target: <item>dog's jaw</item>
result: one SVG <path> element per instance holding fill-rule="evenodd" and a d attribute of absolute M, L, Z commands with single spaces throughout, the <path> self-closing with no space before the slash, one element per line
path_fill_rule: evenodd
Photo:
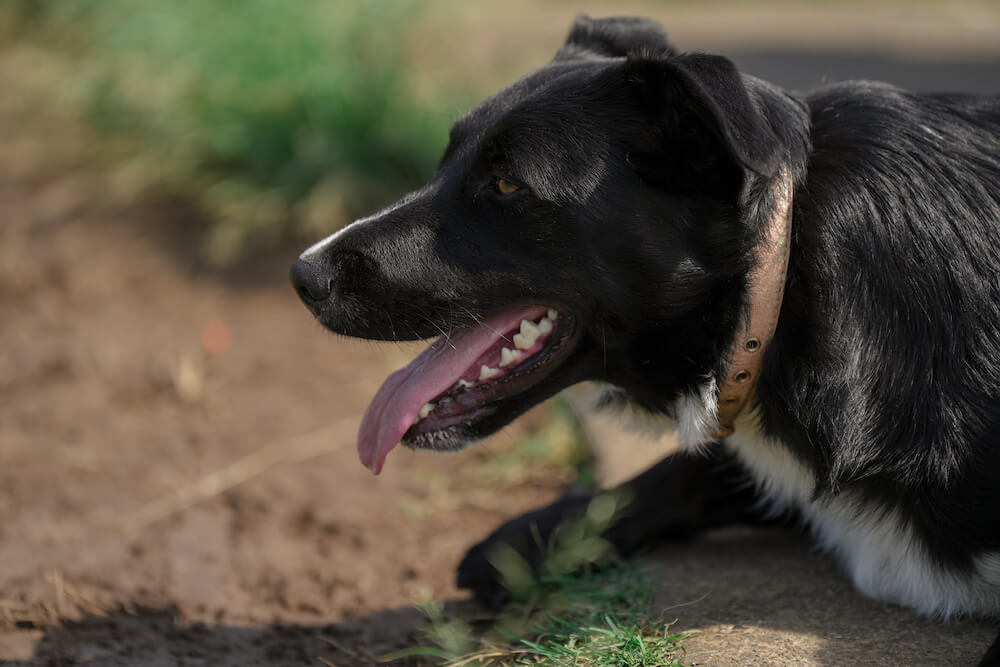
<path fill-rule="evenodd" d="M 555 369 L 571 349 L 574 330 L 571 318 L 545 306 L 507 308 L 440 337 L 410 364 L 389 376 L 372 401 L 362 421 L 358 436 L 358 450 L 362 463 L 377 475 L 381 470 L 388 454 L 400 441 L 410 447 L 449 451 L 460 449 L 484 434 L 477 431 L 477 423 L 505 409 L 507 398 L 532 389 Z M 506 422 L 521 413 L 515 407 Z"/>

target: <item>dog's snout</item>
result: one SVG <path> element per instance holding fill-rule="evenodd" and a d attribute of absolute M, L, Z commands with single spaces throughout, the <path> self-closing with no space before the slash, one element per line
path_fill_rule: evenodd
<path fill-rule="evenodd" d="M 330 297 L 332 280 L 329 274 L 319 265 L 305 258 L 299 258 L 292 266 L 289 273 L 290 280 L 299 297 L 309 309 L 315 313 L 321 304 Z"/>

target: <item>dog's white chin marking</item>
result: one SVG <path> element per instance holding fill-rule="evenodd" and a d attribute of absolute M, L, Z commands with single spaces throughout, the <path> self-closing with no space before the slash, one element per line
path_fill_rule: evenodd
<path fill-rule="evenodd" d="M 592 402 L 596 405 L 611 406 L 618 411 L 624 427 L 628 431 L 644 434 L 654 439 L 676 430 L 679 449 L 689 451 L 696 450 L 714 440 L 713 434 L 718 427 L 716 410 L 717 404 L 717 387 L 715 379 L 708 379 L 697 391 L 681 395 L 674 403 L 672 417 L 664 414 L 656 413 L 637 407 L 626 398 L 622 390 L 611 385 L 599 385 L 600 398 Z"/>
<path fill-rule="evenodd" d="M 958 572 L 944 568 L 931 560 L 923 545 L 897 511 L 864 506 L 857 497 L 844 493 L 812 498 L 816 483 L 807 468 L 799 462 L 783 444 L 765 437 L 760 433 L 754 414 L 744 414 L 736 423 L 736 432 L 725 443 L 752 473 L 764 494 L 778 511 L 794 506 L 802 513 L 818 543 L 841 561 L 859 591 L 874 599 L 908 606 L 925 615 L 944 617 L 968 614 L 1000 614 L 1000 552 L 985 552 L 975 558 L 975 566 L 971 572 Z"/>
<path fill-rule="evenodd" d="M 677 427 L 679 448 L 686 450 L 696 450 L 714 440 L 713 434 L 719 427 L 717 412 L 718 391 L 716 382 L 713 378 L 708 380 L 700 387 L 697 393 L 684 394 L 676 401 L 674 411 Z"/>

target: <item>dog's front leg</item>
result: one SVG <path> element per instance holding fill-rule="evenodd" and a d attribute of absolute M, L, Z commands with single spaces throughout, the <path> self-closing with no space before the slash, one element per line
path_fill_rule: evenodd
<path fill-rule="evenodd" d="M 721 443 L 714 443 L 705 450 L 695 453 L 682 452 L 668 456 L 648 470 L 609 492 L 616 501 L 626 503 L 602 534 L 619 555 L 628 555 L 664 539 L 685 539 L 709 527 L 742 522 L 763 523 L 770 520 L 762 510 L 756 490 L 747 473 Z M 553 533 L 562 523 L 582 518 L 596 496 L 582 494 L 565 497 L 544 508 L 525 514 L 502 525 L 487 538 L 470 549 L 458 568 L 458 587 L 470 589 L 483 602 L 494 607 L 502 606 L 511 598 L 493 561 L 502 544 L 513 547 L 538 575 Z"/>

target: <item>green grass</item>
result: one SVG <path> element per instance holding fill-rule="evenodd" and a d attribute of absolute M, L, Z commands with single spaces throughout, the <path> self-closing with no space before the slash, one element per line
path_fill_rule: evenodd
<path fill-rule="evenodd" d="M 385 656 L 388 661 L 417 656 L 447 667 L 521 665 L 629 666 L 665 666 L 682 665 L 683 645 L 690 632 L 670 632 L 670 625 L 653 619 L 649 602 L 649 583 L 636 564 L 620 563 L 600 571 L 590 571 L 578 576 L 546 581 L 552 596 L 558 590 L 558 598 L 548 600 L 545 606 L 530 609 L 517 605 L 498 620 L 498 626 L 486 637 L 477 636 L 465 622 L 459 619 L 447 620 L 439 607 L 432 603 L 422 605 L 429 622 L 423 633 L 427 645 Z"/>
<path fill-rule="evenodd" d="M 476 483 L 485 486 L 507 485 L 544 478 L 565 480 L 576 491 L 595 489 L 595 471 L 592 453 L 576 417 L 568 401 L 559 395 L 549 402 L 543 419 L 538 428 L 519 441 L 516 447 L 490 457 L 468 473 L 476 479 Z"/>
<path fill-rule="evenodd" d="M 63 75 L 53 86 L 109 137 L 124 162 L 156 186 L 195 200 L 211 220 L 205 247 L 208 258 L 224 263 L 251 248 L 291 237 L 314 238 L 395 199 L 428 178 L 447 140 L 447 129 L 464 104 L 447 91 L 418 96 L 408 76 L 408 37 L 421 6 L 414 0 L 169 0 L 23 0 L 7 7 L 17 14 L 20 34 L 64 58 Z"/>
<path fill-rule="evenodd" d="M 547 665 L 606 666 L 679 665 L 687 633 L 670 632 L 670 624 L 654 614 L 652 584 L 638 563 L 614 559 L 612 548 L 601 536 L 619 517 L 631 499 L 619 493 L 604 492 L 594 498 L 581 518 L 563 523 L 548 539 L 536 538 L 545 557 L 537 572 L 512 548 L 501 544 L 488 556 L 501 575 L 514 600 L 494 620 L 488 632 L 475 631 L 463 618 L 448 618 L 440 606 L 428 597 L 418 603 L 427 617 L 420 645 L 385 657 L 388 661 L 414 657 L 447 667 L 519 665 Z M 555 400 L 539 429 L 510 452 L 492 458 L 470 473 L 487 485 L 519 479 L 523 471 L 546 467 L 551 470 L 575 469 L 576 488 L 593 489 L 593 468 L 575 416 L 565 400 Z"/>
<path fill-rule="evenodd" d="M 670 624 L 654 616 L 652 586 L 639 564 L 609 559 L 609 546 L 599 537 L 627 501 L 606 493 L 595 498 L 583 519 L 562 525 L 545 547 L 547 555 L 537 579 L 520 556 L 511 549 L 498 549 L 492 556 L 492 562 L 501 571 L 514 597 L 485 636 L 476 634 L 463 619 L 446 619 L 440 607 L 427 599 L 421 605 L 428 618 L 423 645 L 385 657 L 389 660 L 418 656 L 448 667 L 518 665 L 633 666 L 679 665 L 687 632 L 671 633 Z"/>

